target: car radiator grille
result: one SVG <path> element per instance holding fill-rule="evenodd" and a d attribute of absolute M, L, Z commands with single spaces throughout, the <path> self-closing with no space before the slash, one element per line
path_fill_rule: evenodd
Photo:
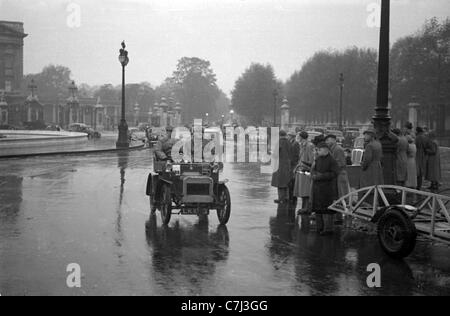
<path fill-rule="evenodd" d="M 187 184 L 187 194 L 190 195 L 210 195 L 210 185 L 208 184 L 190 183 L 192 184 Z"/>

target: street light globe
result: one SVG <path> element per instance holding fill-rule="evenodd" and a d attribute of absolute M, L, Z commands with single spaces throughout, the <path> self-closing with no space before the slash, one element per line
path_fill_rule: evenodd
<path fill-rule="evenodd" d="M 230 114 L 234 114 L 234 110 L 230 110 Z"/>

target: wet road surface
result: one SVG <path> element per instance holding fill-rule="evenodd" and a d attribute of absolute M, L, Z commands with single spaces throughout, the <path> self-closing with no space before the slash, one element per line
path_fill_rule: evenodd
<path fill-rule="evenodd" d="M 350 230 L 339 230 L 333 237 L 321 237 L 316 234 L 314 224 L 310 227 L 299 219 L 297 225 L 287 225 L 286 211 L 275 206 L 276 190 L 270 187 L 270 175 L 260 175 L 258 165 L 227 164 L 222 177 L 230 179 L 229 186 L 232 199 L 232 217 L 227 227 L 219 227 L 217 217 L 212 213 L 208 222 L 199 222 L 197 217 L 174 215 L 168 228 L 162 227 L 159 215 L 149 218 L 149 201 L 144 192 L 148 174 L 152 164 L 150 150 L 144 150 L 123 154 L 116 153 L 75 157 L 54 157 L 0 160 L 0 294 L 5 295 L 381 295 L 450 295 L 450 248 L 420 240 L 414 254 L 403 262 L 394 261 L 385 256 L 378 245 L 376 235 Z M 82 289 L 69 289 L 66 284 L 67 266 L 70 262 L 80 264 L 82 272 Z M 367 288 L 367 265 L 378 262 L 382 270 L 382 287 L 378 289 Z"/>

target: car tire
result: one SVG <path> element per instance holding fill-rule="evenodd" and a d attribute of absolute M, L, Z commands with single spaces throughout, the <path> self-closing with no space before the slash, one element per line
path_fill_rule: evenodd
<path fill-rule="evenodd" d="M 220 205 L 217 209 L 217 213 L 218 219 L 221 225 L 226 225 L 228 222 L 230 218 L 231 214 L 231 197 L 228 189 L 225 185 L 221 185 L 219 188 L 218 195 L 218 202 Z"/>
<path fill-rule="evenodd" d="M 168 184 L 164 184 L 161 189 L 160 201 L 160 208 L 161 218 L 163 225 L 167 226 L 169 223 L 171 218 L 172 212 L 172 195 L 171 188 Z"/>
<path fill-rule="evenodd" d="M 413 221 L 409 218 L 405 212 L 398 208 L 390 208 L 381 216 L 378 222 L 378 238 L 381 246 L 387 255 L 395 259 L 402 259 L 409 256 L 415 248 L 417 237 L 417 232 Z"/>

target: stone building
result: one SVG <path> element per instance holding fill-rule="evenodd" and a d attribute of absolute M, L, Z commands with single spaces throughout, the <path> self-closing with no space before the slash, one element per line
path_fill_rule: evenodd
<path fill-rule="evenodd" d="M 23 55 L 24 39 L 28 36 L 24 32 L 24 27 L 22 22 L 0 21 L 0 93 L 2 97 L 1 115 L 0 119 L 2 120 L 0 125 L 20 125 L 29 118 L 29 111 L 25 108 L 26 98 L 21 92 L 21 86 L 23 78 Z M 28 103 L 35 107 L 34 102 Z"/>

